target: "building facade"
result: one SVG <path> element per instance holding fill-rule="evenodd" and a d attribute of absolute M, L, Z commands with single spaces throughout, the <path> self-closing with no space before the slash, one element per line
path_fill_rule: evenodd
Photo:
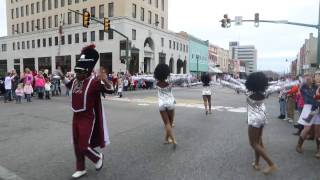
<path fill-rule="evenodd" d="M 219 47 L 218 48 L 218 59 L 217 64 L 218 62 L 219 67 L 223 73 L 229 73 L 229 51 L 223 48 Z"/>
<path fill-rule="evenodd" d="M 257 51 L 254 45 L 241 45 L 241 47 L 239 42 L 230 42 L 229 45 L 229 55 L 230 59 L 237 59 L 245 63 L 246 67 L 246 73 L 249 74 L 257 71 Z"/>
<path fill-rule="evenodd" d="M 298 56 L 297 65 L 298 65 L 297 69 L 297 73 L 300 74 L 313 73 L 319 68 L 317 64 L 317 38 L 313 36 L 312 32 L 310 35 L 309 33 L 309 38 L 305 40 L 305 42 L 300 49 L 300 53 L 299 51 Z"/>
<path fill-rule="evenodd" d="M 8 37 L 0 37 L 0 43 L 2 47 L 0 53 L 0 71 L 4 72 L 15 68 L 20 73 L 27 67 L 33 70 L 37 70 L 48 69 L 53 71 L 60 66 L 64 72 L 71 71 L 74 66 L 82 47 L 92 43 L 96 44 L 97 49 L 100 53 L 100 61 L 98 64 L 106 68 L 111 72 L 123 72 L 128 71 L 132 73 L 152 73 L 156 65 L 160 63 L 165 63 L 170 66 L 172 73 L 188 73 L 189 43 L 187 38 L 172 32 L 168 30 L 168 0 L 133 0 L 129 1 L 125 0 L 108 0 L 104 1 L 94 0 L 7 0 L 7 19 Z M 111 27 L 128 36 L 130 41 L 130 61 L 128 66 L 119 60 L 124 57 L 126 44 L 123 37 L 112 31 L 107 33 L 103 32 L 103 26 L 94 22 L 90 22 L 89 28 L 82 27 L 82 17 L 74 13 L 68 11 L 69 8 L 80 12 L 89 11 L 93 17 L 101 20 L 107 16 L 111 21 Z"/>
<path fill-rule="evenodd" d="M 209 44 L 208 53 L 208 60 L 209 72 L 212 69 L 216 68 L 216 67 L 218 64 L 218 47 L 212 44 Z"/>
<path fill-rule="evenodd" d="M 188 48 L 189 53 L 188 69 L 189 72 L 195 74 L 199 74 L 202 72 L 208 72 L 209 68 L 208 67 L 209 45 L 209 41 L 204 41 L 189 34 L 185 32 L 181 32 L 178 34 L 188 39 L 189 49 Z"/>

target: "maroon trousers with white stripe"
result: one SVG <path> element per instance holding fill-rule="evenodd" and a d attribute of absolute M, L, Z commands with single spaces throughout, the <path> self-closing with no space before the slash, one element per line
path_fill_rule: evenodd
<path fill-rule="evenodd" d="M 76 167 L 77 171 L 81 171 L 85 170 L 85 157 L 86 157 L 92 161 L 93 163 L 97 163 L 100 158 L 99 153 L 90 146 L 90 142 L 92 137 L 93 129 L 93 125 L 94 121 L 93 118 L 74 118 L 73 123 L 73 136 L 74 148 L 76 159 Z M 74 116 L 75 116 L 82 114 L 83 116 L 83 113 L 75 113 Z"/>

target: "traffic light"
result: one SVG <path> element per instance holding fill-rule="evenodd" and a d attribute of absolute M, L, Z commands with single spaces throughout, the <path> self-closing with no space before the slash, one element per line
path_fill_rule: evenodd
<path fill-rule="evenodd" d="M 83 13 L 83 27 L 84 27 L 88 28 L 90 24 L 90 13 L 86 11 Z"/>
<path fill-rule="evenodd" d="M 108 18 L 104 18 L 104 32 L 108 32 L 110 29 L 110 20 Z"/>
<path fill-rule="evenodd" d="M 259 13 L 255 13 L 254 23 L 255 27 L 259 27 L 259 23 L 260 19 L 259 17 Z"/>
<path fill-rule="evenodd" d="M 219 22 L 223 23 L 220 25 L 224 28 L 228 27 L 227 26 L 227 24 L 226 19 L 223 19 Z"/>
<path fill-rule="evenodd" d="M 224 13 L 223 19 L 219 22 L 223 23 L 220 25 L 224 28 L 228 28 L 231 27 L 231 20 L 226 13 L 225 15 Z"/>

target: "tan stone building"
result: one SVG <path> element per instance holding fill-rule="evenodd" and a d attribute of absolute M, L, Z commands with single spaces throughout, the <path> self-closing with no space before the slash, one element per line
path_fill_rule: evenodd
<path fill-rule="evenodd" d="M 27 67 L 33 70 L 39 70 L 48 69 L 52 71 L 61 66 L 65 71 L 71 71 L 74 66 L 82 47 L 92 43 L 96 44 L 97 49 L 100 53 L 100 62 L 97 66 L 101 65 L 114 72 L 123 72 L 127 70 L 133 73 L 142 72 L 151 74 L 158 63 L 163 63 L 170 64 L 173 73 L 182 73 L 187 71 L 188 67 L 188 40 L 168 30 L 168 0 L 54 0 L 6 0 L 8 37 L 0 37 L 1 50 L 0 48 L 0 73 L 13 69 L 22 72 Z M 124 38 L 113 31 L 106 33 L 103 32 L 103 25 L 91 21 L 88 29 L 82 26 L 82 16 L 67 10 L 70 9 L 81 12 L 86 11 L 90 12 L 92 16 L 101 20 L 107 16 L 111 21 L 111 28 L 115 29 L 128 36 L 130 43 L 130 62 L 128 66 L 120 61 L 123 56 L 124 46 Z M 179 66 L 181 62 L 187 64 L 184 66 Z M 179 44 L 178 48 L 174 45 Z"/>

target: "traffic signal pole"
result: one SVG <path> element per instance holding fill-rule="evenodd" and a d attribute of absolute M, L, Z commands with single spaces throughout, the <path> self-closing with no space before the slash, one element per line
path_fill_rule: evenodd
<path fill-rule="evenodd" d="M 320 67 L 320 1 L 319 3 L 319 15 L 318 24 L 316 25 L 312 24 L 300 23 L 296 22 L 292 22 L 285 20 L 276 21 L 272 20 L 261 20 L 259 19 L 259 15 L 257 12 L 256 15 L 255 20 L 242 20 L 241 18 L 241 22 L 240 25 L 243 22 L 254 22 L 256 27 L 258 27 L 260 22 L 265 23 L 281 24 L 285 24 L 299 26 L 312 28 L 316 28 L 318 32 L 317 45 L 317 64 L 319 69 Z M 222 23 L 222 27 L 224 28 L 228 28 L 231 27 L 231 22 L 233 22 L 240 23 L 235 20 L 231 20 L 227 17 L 229 16 L 225 14 L 223 19 L 220 22 Z"/>
<path fill-rule="evenodd" d="M 317 46 L 317 64 L 320 65 L 320 0 L 319 2 L 319 9 L 318 24 L 318 36 L 317 41 L 318 39 Z"/>
<path fill-rule="evenodd" d="M 129 70 L 129 47 L 130 49 L 129 44 L 129 40 L 128 36 L 127 36 L 115 29 L 111 28 L 110 27 L 109 32 L 110 30 L 114 32 L 115 32 L 126 39 L 126 68 L 128 72 Z M 104 22 L 99 20 L 99 19 L 90 16 L 90 20 L 92 20 L 100 24 L 104 25 Z M 67 9 L 70 11 L 80 15 L 83 16 L 84 14 L 77 11 L 71 10 L 73 9 Z"/>

